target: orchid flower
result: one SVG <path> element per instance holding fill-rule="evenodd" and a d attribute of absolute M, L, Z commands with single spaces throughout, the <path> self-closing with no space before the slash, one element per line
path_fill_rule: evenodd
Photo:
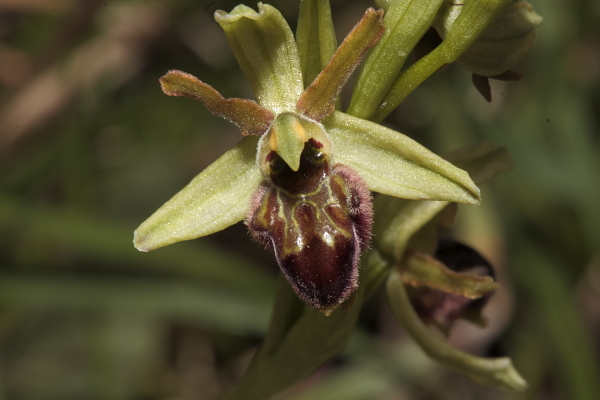
<path fill-rule="evenodd" d="M 167 95 L 188 97 L 199 100 L 214 114 L 233 122 L 246 137 L 196 177 L 193 181 L 158 210 L 136 230 L 134 242 L 137 249 L 147 251 L 179 241 L 193 239 L 216 232 L 244 219 L 255 239 L 273 248 L 282 271 L 300 298 L 313 307 L 328 313 L 350 298 L 358 284 L 358 263 L 360 251 L 369 245 L 372 216 L 370 190 L 408 199 L 443 200 L 472 204 L 479 203 L 479 190 L 466 173 L 402 134 L 374 123 L 335 110 L 335 105 L 343 86 L 366 52 L 383 34 L 382 11 L 368 10 L 337 50 L 327 65 L 305 89 L 298 49 L 291 30 L 279 11 L 267 4 L 260 4 L 258 13 L 242 4 L 229 13 L 217 11 L 214 17 L 224 30 L 240 65 L 249 79 L 258 101 L 223 98 L 213 87 L 182 71 L 170 71 L 159 80 Z"/>

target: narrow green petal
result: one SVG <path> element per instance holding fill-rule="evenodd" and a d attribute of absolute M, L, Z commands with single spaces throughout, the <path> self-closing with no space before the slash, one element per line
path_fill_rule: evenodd
<path fill-rule="evenodd" d="M 245 218 L 253 194 L 262 179 L 262 175 L 255 161 L 255 157 L 258 139 L 256 136 L 248 136 L 222 156 L 197 176 L 183 189 L 161 207 L 149 218 L 138 227 L 134 234 L 134 246 L 141 251 L 148 251 L 180 241 L 193 239 L 219 231 Z"/>
<path fill-rule="evenodd" d="M 302 72 L 304 79 L 304 86 L 307 87 L 325 67 L 337 49 L 337 41 L 332 20 L 329 0 L 301 0 L 296 35 L 296 40 L 299 52 Z"/>
<path fill-rule="evenodd" d="M 365 53 L 370 48 L 377 42 L 383 33 L 384 29 L 381 21 L 383 17 L 383 11 L 369 8 L 359 22 L 347 36 L 327 65 L 303 93 L 297 103 L 298 110 L 310 118 L 318 121 L 334 111 L 336 102 L 343 87 L 356 67 L 360 64 Z"/>
<path fill-rule="evenodd" d="M 415 141 L 402 134 L 374 123 L 339 112 L 335 113 L 323 121 L 331 139 L 336 162 L 344 164 L 358 171 L 371 190 L 397 197 L 419 200 L 444 200 L 477 205 L 480 201 L 479 190 L 467 173 L 427 149 Z"/>
<path fill-rule="evenodd" d="M 215 12 L 215 19 L 222 27 L 226 35 L 232 50 L 240 66 L 248 78 L 257 97 L 259 104 L 277 114 L 284 111 L 294 111 L 296 103 L 304 88 L 303 84 L 298 51 L 291 29 L 279 11 L 269 5 L 258 3 L 258 12 L 246 6 L 239 5 L 229 14 L 220 10 Z"/>
<path fill-rule="evenodd" d="M 211 86 L 203 82 L 194 76 L 178 70 L 172 70 L 159 79 L 164 94 L 172 96 L 185 96 L 202 102 L 210 112 L 233 123 L 241 130 L 243 135 L 261 135 L 266 132 L 273 120 L 274 116 L 270 111 L 251 100 L 232 98 L 226 99 L 217 91 Z"/>
<path fill-rule="evenodd" d="M 432 0 L 428 1 L 416 0 L 409 1 L 396 1 L 391 3 L 386 11 L 383 21 L 385 32 L 379 41 L 369 53 L 361 70 L 354 90 L 349 108 L 347 112 L 352 115 L 367 119 L 373 114 L 394 81 L 412 50 L 423 35 L 430 27 L 435 17 L 437 12 L 444 0 Z"/>

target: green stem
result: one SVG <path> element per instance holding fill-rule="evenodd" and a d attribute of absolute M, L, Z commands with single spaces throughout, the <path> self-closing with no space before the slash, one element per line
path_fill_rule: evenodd
<path fill-rule="evenodd" d="M 424 326 L 412 306 L 409 299 L 399 270 L 395 267 L 387 280 L 387 294 L 393 312 L 404 327 L 413 338 L 430 357 L 456 369 L 466 374 L 478 383 L 522 392 L 527 389 L 527 384 L 514 368 L 510 359 L 506 357 L 500 358 L 483 358 L 471 355 L 451 346 Z"/>
<path fill-rule="evenodd" d="M 407 69 L 401 72 L 389 91 L 383 99 L 380 105 L 370 119 L 376 122 L 380 122 L 386 117 L 417 87 L 442 66 L 453 62 L 476 41 L 478 37 L 506 8 L 512 4 L 514 0 L 491 0 L 481 1 L 474 0 L 466 2 L 459 15 L 448 31 L 442 43 L 434 50 Z"/>

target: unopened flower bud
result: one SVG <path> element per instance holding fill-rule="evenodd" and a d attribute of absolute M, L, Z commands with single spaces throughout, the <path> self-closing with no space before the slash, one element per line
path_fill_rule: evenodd
<path fill-rule="evenodd" d="M 435 325 L 443 332 L 447 334 L 455 321 L 460 318 L 466 319 L 479 325 L 486 325 L 481 312 L 497 285 L 493 280 L 494 272 L 490 264 L 477 252 L 468 246 L 452 240 L 441 240 L 433 257 L 422 254 L 418 254 L 411 256 L 421 259 L 417 262 L 435 264 L 444 274 L 427 281 L 416 283 L 409 278 L 407 288 L 413 306 L 422 320 L 426 323 Z M 436 279 L 440 284 L 436 285 Z"/>
<path fill-rule="evenodd" d="M 489 77 L 493 77 L 503 74 L 515 65 L 533 46 L 536 36 L 536 28 L 542 21 L 542 17 L 537 14 L 530 3 L 523 1 L 518 1 L 513 4 L 491 25 L 487 28 L 469 48 L 455 62 L 474 74 Z M 435 22 L 434 26 L 443 39 L 461 11 L 464 0 L 455 0 Z"/>

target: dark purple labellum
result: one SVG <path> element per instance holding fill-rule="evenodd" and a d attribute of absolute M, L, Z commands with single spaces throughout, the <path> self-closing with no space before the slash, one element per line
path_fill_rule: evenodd
<path fill-rule="evenodd" d="M 365 184 L 353 169 L 340 165 L 330 167 L 328 155 L 321 151 L 322 145 L 312 138 L 306 143 L 300 159 L 300 169 L 295 172 L 273 151 L 267 157 L 271 181 L 264 182 L 257 192 L 246 223 L 254 239 L 273 248 L 280 268 L 299 297 L 309 305 L 328 314 L 349 298 L 358 286 L 358 264 L 360 253 L 370 242 L 372 218 L 371 196 Z"/>

